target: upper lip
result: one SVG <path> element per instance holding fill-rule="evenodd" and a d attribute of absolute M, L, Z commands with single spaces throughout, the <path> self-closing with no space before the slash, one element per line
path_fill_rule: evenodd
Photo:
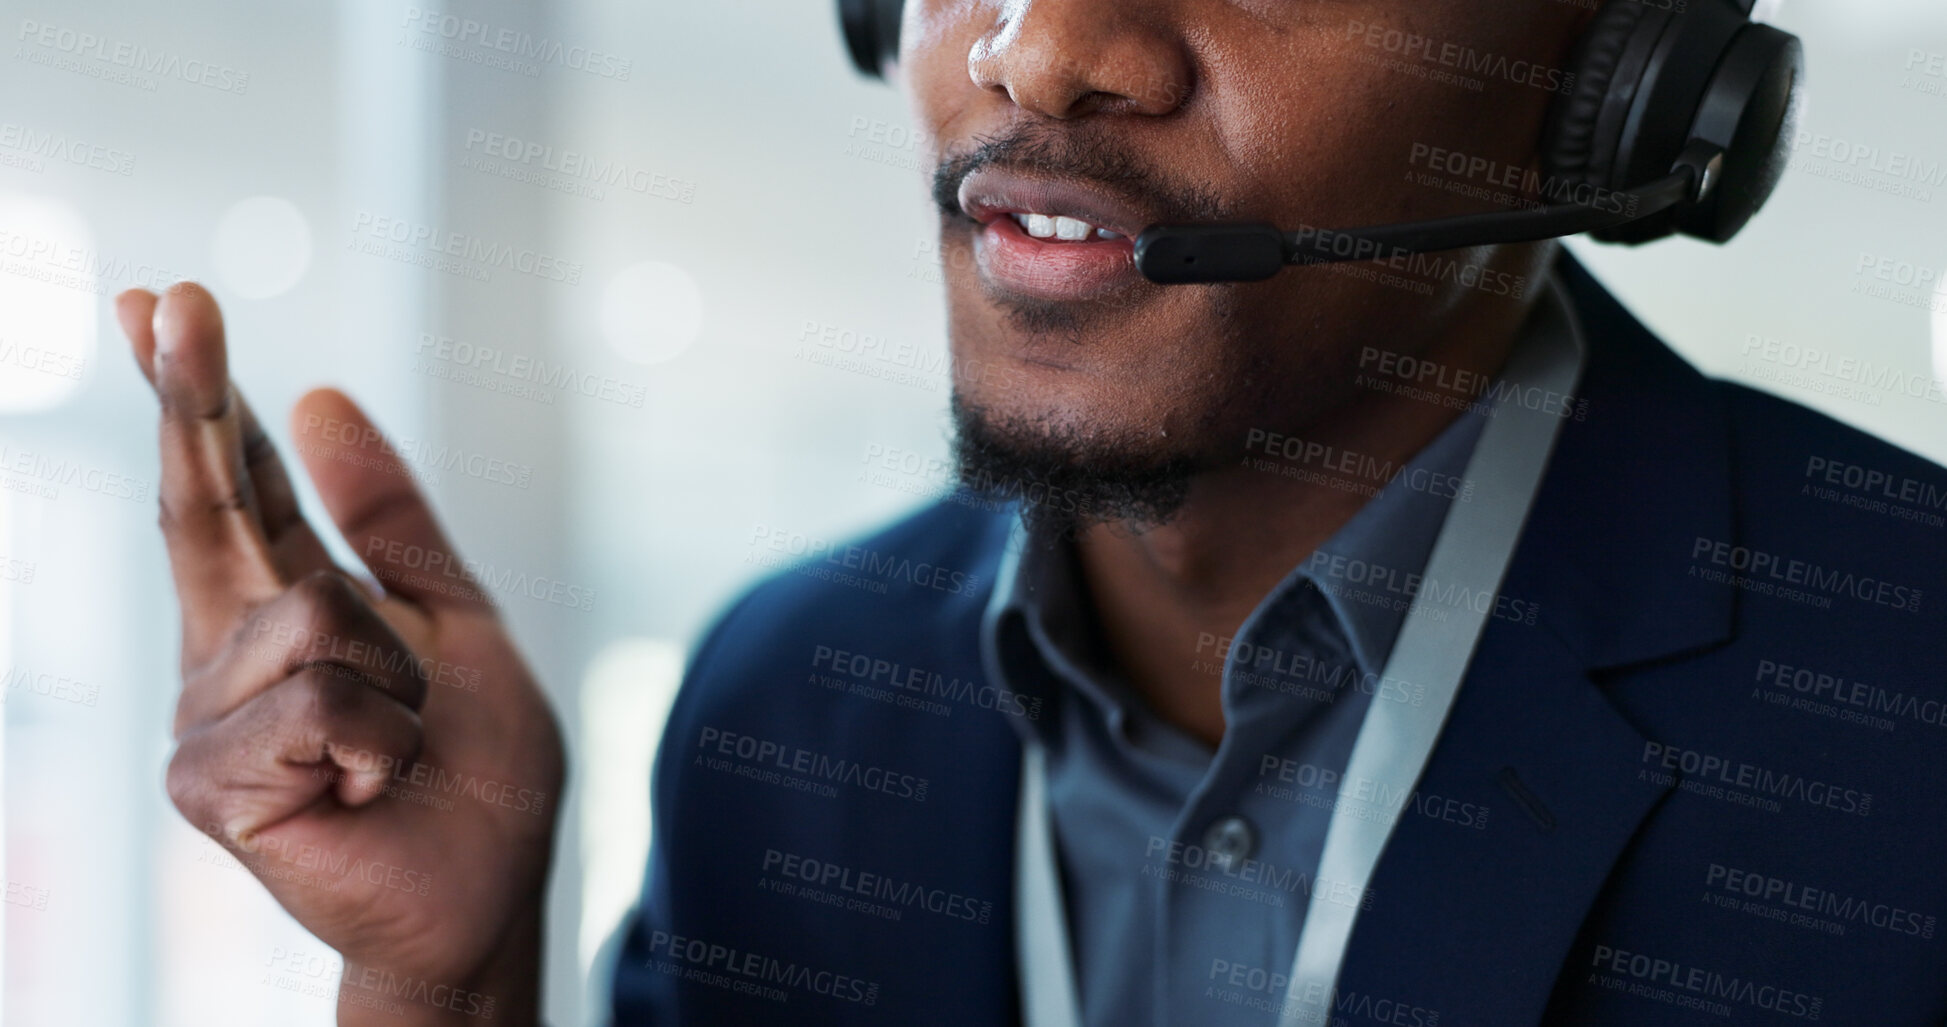
<path fill-rule="evenodd" d="M 971 172 L 962 182 L 958 191 L 959 204 L 969 217 L 985 226 L 1003 215 L 1032 213 L 1075 218 L 1132 239 L 1152 222 L 1131 205 L 1103 191 L 1078 182 L 1028 176 L 990 167 Z"/>

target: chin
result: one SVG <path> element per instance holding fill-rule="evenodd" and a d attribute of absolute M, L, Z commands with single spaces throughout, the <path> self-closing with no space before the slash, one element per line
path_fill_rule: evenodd
<path fill-rule="evenodd" d="M 1070 533 L 1094 524 L 1115 522 L 1139 527 L 1166 523 L 1179 510 L 1202 463 L 1168 436 L 1131 421 L 1127 409 L 1098 409 L 1042 401 L 1031 395 L 1011 394 L 998 403 L 983 402 L 983 396 L 956 389 L 952 402 L 955 459 L 961 485 L 995 499 L 1020 502 L 1022 515 L 1029 525 Z"/>

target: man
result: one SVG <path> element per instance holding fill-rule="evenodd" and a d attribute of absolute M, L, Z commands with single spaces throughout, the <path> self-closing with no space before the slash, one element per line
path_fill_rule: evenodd
<path fill-rule="evenodd" d="M 1947 490 L 1940 468 L 1800 408 L 1700 376 L 1656 341 L 1551 242 L 1451 251 L 1406 279 L 1370 265 L 1297 269 L 1261 284 L 1161 288 L 1134 275 L 1128 238 L 1148 223 L 1209 220 L 1366 224 L 1477 211 L 1481 200 L 1411 175 L 1411 155 L 1438 149 L 1531 168 L 1556 87 L 1532 75 L 1488 77 L 1472 89 L 1400 61 L 1383 44 L 1393 30 L 1541 69 L 1561 69 L 1590 17 L 1583 5 L 1054 0 L 1004 3 L 909 4 L 901 60 L 919 119 L 935 139 L 961 465 L 971 490 L 762 584 L 727 612 L 697 650 L 659 753 L 647 890 L 613 973 L 617 1023 L 1035 1023 L 1668 1024 L 1781 1019 L 1916 1025 L 1947 1016 L 1947 975 L 1933 933 L 1947 887 L 1918 857 L 1940 845 L 1942 682 L 1939 538 L 1923 519 L 1862 509 L 1868 481 L 1916 509 Z M 275 897 L 347 960 L 340 1023 L 403 1022 L 360 1000 L 372 973 L 443 987 L 406 1022 L 531 1022 L 551 818 L 478 803 L 435 817 L 387 792 L 397 767 L 419 764 L 555 794 L 563 758 L 539 693 L 396 462 L 304 454 L 331 515 L 387 593 L 375 597 L 331 568 L 251 414 L 226 380 L 220 322 L 208 294 L 124 294 L 117 309 L 163 404 L 163 521 L 183 601 L 185 684 L 169 791 L 187 817 L 247 859 L 304 845 L 394 867 L 440 866 L 442 889 L 422 897 L 360 877 L 330 889 L 259 870 Z M 293 415 L 325 414 L 373 436 L 343 396 L 316 392 Z M 452 695 L 428 667 L 490 667 L 476 694 Z"/>

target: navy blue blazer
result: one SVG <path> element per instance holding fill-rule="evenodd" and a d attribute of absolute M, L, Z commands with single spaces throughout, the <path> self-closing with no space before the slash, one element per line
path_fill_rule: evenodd
<path fill-rule="evenodd" d="M 1375 874 L 1342 968 L 1338 1023 L 1431 1025 L 1820 1023 L 1898 1025 L 1947 1022 L 1947 951 L 1934 919 L 1947 908 L 1947 788 L 1941 788 L 1947 737 L 1946 552 L 1947 471 L 1796 404 L 1702 376 L 1663 345 L 1565 254 L 1562 269 L 1589 342 L 1585 418 L 1566 422 L 1502 592 L 1539 607 L 1533 624 L 1491 617 L 1420 789 L 1491 809 L 1488 828 L 1465 832 L 1430 816 L 1403 816 Z M 978 628 L 1012 514 L 943 501 L 858 544 L 857 552 L 771 577 L 733 605 L 700 645 L 668 722 L 653 778 L 654 841 L 640 910 L 626 927 L 612 988 L 617 1025 L 812 1023 L 997 1026 L 1019 1021 L 1010 904 L 1020 744 L 984 687 Z M 932 682 L 951 714 L 914 708 L 847 685 L 874 679 L 859 655 Z"/>

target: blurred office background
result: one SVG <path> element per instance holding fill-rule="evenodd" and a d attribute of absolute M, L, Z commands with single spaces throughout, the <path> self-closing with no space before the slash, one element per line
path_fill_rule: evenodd
<path fill-rule="evenodd" d="M 944 334 L 919 150 L 900 96 L 851 75 L 826 0 L 686 3 L 341 0 L 331 4 L 7 0 L 0 98 L 0 666 L 6 682 L 0 761 L 6 901 L 0 904 L 0 1027 L 331 1023 L 336 961 L 171 808 L 161 786 L 176 679 L 176 611 L 155 519 L 154 405 L 112 321 L 108 298 L 123 288 L 192 278 L 211 284 L 227 312 L 234 375 L 289 453 L 283 413 L 306 388 L 329 382 L 351 391 L 413 453 L 454 536 L 472 559 L 594 591 L 591 610 L 506 596 L 506 616 L 555 696 L 575 754 L 553 897 L 548 981 L 552 1023 L 589 1024 L 601 1014 L 590 984 L 603 944 L 635 895 L 648 839 L 647 763 L 687 647 L 727 598 L 764 571 L 751 539 L 763 531 L 836 539 L 897 516 L 943 484 L 924 461 L 946 456 Z M 1947 317 L 1930 314 L 1927 294 L 1874 296 L 1860 284 L 1947 265 L 1947 81 L 1939 73 L 1947 25 L 1939 0 L 1870 0 L 1864 4 L 1788 3 L 1777 20 L 1809 41 L 1812 92 L 1802 129 L 1827 139 L 1799 157 L 1770 209 L 1727 250 L 1675 241 L 1636 251 L 1575 246 L 1642 317 L 1705 371 L 1752 382 L 1947 461 L 1947 406 L 1927 395 L 1813 369 L 1795 346 L 1823 349 L 1921 379 L 1947 373 Z M 419 226 L 483 253 L 517 253 L 505 266 L 427 267 Z M 475 457 L 527 469 L 525 486 L 466 471 Z M 484 45 L 505 30 L 542 47 L 532 59 Z M 442 12 L 487 26 L 464 39 L 441 34 Z M 516 357 L 571 374 L 537 382 Z"/>

